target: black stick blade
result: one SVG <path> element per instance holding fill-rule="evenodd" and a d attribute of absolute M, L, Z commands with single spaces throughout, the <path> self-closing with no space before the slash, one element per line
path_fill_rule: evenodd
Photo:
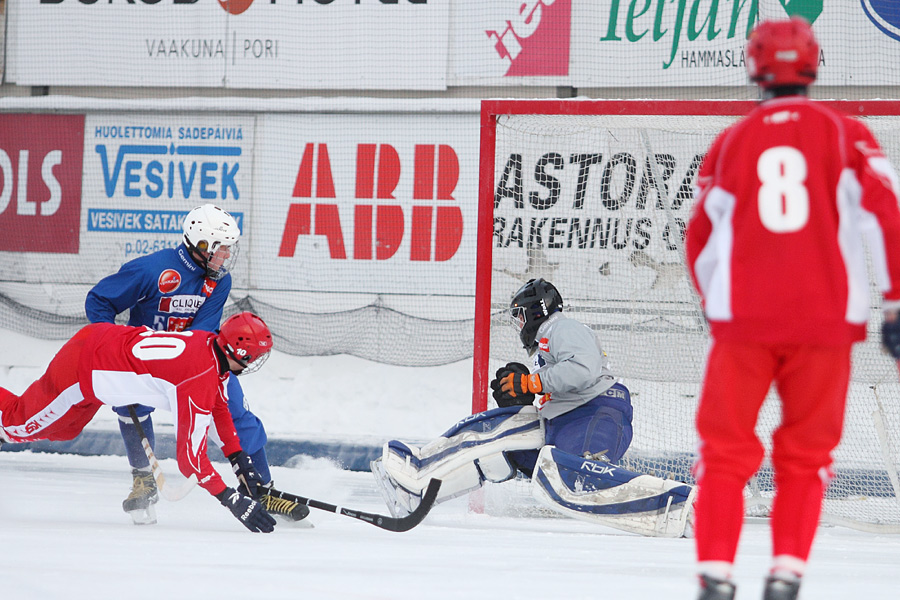
<path fill-rule="evenodd" d="M 435 504 L 441 484 L 441 480 L 431 479 L 420 504 L 413 512 L 406 516 L 398 518 L 340 507 L 320 501 L 303 497 L 280 491 L 276 492 L 275 496 L 315 508 L 360 520 L 389 531 L 398 532 L 408 531 L 421 523 Z"/>
<path fill-rule="evenodd" d="M 414 511 L 405 517 L 400 518 L 386 517 L 379 517 L 383 522 L 382 524 L 374 523 L 381 528 L 396 532 L 403 532 L 408 531 L 421 523 L 430 511 L 436 501 L 441 484 L 441 480 L 435 479 L 431 479 L 420 504 Z"/>

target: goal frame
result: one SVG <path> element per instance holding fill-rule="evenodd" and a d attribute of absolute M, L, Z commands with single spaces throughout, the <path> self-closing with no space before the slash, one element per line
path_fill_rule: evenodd
<path fill-rule="evenodd" d="M 734 100 L 642 100 L 522 99 L 506 100 L 493 99 L 481 101 L 477 241 L 473 363 L 472 414 L 487 410 L 489 380 L 491 303 L 492 253 L 494 202 L 494 158 L 496 143 L 496 125 L 498 116 L 531 114 L 564 115 L 727 116 L 741 117 L 758 105 L 758 101 Z M 822 104 L 852 116 L 900 116 L 900 101 L 886 100 L 849 101 L 843 100 L 817 100 Z"/>

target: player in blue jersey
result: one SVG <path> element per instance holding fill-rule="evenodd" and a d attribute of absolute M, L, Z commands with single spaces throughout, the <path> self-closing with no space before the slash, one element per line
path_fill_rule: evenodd
<path fill-rule="evenodd" d="M 232 284 L 230 269 L 236 257 L 240 231 L 233 215 L 211 204 L 194 208 L 185 218 L 183 243 L 174 249 L 165 249 L 127 262 L 115 273 L 104 278 L 88 293 L 85 304 L 86 315 L 92 323 L 105 322 L 113 323 L 119 313 L 130 310 L 129 325 L 149 327 L 156 330 L 179 331 L 190 329 L 217 332 Z M 261 500 L 268 511 L 298 521 L 306 517 L 309 511 L 307 507 L 275 497 L 265 447 L 267 439 L 262 422 L 250 411 L 237 377 L 231 376 L 227 385 L 229 409 L 242 446 L 267 485 L 267 491 Z M 123 508 L 138 523 L 148 519 L 148 507 L 158 499 L 158 494 L 141 441 L 141 437 L 131 417 L 129 406 L 115 409 L 119 416 L 119 424 L 133 476 L 133 490 L 123 504 Z M 133 405 L 150 444 L 154 445 L 154 433 L 150 407 Z"/>

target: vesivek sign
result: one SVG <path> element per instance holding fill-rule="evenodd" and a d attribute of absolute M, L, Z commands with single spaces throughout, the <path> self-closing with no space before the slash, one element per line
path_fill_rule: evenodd
<path fill-rule="evenodd" d="M 253 131 L 252 119 L 236 119 L 154 116 L 145 117 L 105 118 L 89 118 L 85 143 L 85 187 L 90 186 L 92 197 L 109 200 L 162 201 L 178 201 L 177 209 L 209 202 L 230 205 L 248 193 L 251 182 Z M 142 202 L 132 207 L 143 209 L 154 207 Z M 105 206 L 102 208 L 123 208 L 119 206 Z"/>
<path fill-rule="evenodd" d="M 108 198 L 113 198 L 121 180 L 122 193 L 129 197 L 145 196 L 151 198 L 173 198 L 177 196 L 189 199 L 193 196 L 205 200 L 241 199 L 237 183 L 237 175 L 240 168 L 239 158 L 243 150 L 237 146 L 191 145 L 121 145 L 111 161 L 106 144 L 97 144 L 94 149 L 100 158 L 105 192 Z"/>

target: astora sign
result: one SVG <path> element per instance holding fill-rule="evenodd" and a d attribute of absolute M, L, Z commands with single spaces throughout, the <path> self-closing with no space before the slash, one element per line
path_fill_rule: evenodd
<path fill-rule="evenodd" d="M 412 261 L 445 261 L 453 257 L 459 247 L 463 232 L 463 217 L 459 206 L 446 204 L 441 201 L 454 201 L 453 195 L 459 176 L 459 164 L 456 152 L 450 145 L 416 144 L 412 158 L 413 168 L 412 207 L 400 205 L 395 194 L 402 171 L 401 156 L 391 144 L 358 144 L 356 153 L 355 188 L 352 225 L 341 221 L 327 143 L 307 143 L 300 163 L 292 195 L 296 198 L 315 198 L 315 202 L 292 203 L 289 208 L 278 253 L 279 257 L 293 257 L 299 236 L 322 236 L 326 239 L 330 258 L 340 260 L 388 260 L 394 258 L 405 239 L 409 242 L 409 255 L 403 258 Z M 352 241 L 352 250 L 348 252 L 347 247 Z"/>

